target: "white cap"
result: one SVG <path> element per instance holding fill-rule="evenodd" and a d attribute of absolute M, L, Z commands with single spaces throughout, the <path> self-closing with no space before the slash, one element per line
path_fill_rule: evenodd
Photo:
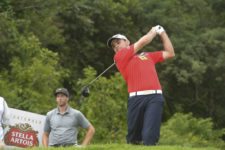
<path fill-rule="evenodd" d="M 111 48 L 112 46 L 111 47 L 111 42 L 115 39 L 119 39 L 128 40 L 127 37 L 121 34 L 118 34 L 114 35 L 108 39 L 107 44 L 107 46 Z"/>

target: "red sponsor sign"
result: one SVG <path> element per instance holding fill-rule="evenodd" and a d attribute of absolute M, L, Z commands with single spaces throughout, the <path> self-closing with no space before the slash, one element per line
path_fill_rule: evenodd
<path fill-rule="evenodd" d="M 20 124 L 15 124 L 15 126 L 9 126 L 9 129 L 5 135 L 4 140 L 5 144 L 13 146 L 25 148 L 30 147 L 38 146 L 39 144 L 38 135 L 37 137 L 38 132 L 33 130 L 33 129 L 30 124 L 26 123 L 18 123 Z"/>

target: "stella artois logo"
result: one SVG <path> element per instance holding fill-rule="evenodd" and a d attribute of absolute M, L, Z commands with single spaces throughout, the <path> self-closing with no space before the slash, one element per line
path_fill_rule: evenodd
<path fill-rule="evenodd" d="M 30 147 L 38 146 L 39 144 L 38 138 L 37 136 L 38 132 L 33 130 L 30 124 L 26 123 L 23 124 L 21 123 L 17 124 L 14 125 L 16 126 L 9 126 L 9 129 L 7 133 L 5 134 L 4 139 L 5 144 L 8 145 L 19 147 L 25 148 Z"/>

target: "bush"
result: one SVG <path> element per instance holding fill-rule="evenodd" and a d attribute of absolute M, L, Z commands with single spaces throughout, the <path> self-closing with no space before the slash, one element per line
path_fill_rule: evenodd
<path fill-rule="evenodd" d="M 177 113 L 162 126 L 161 133 L 161 138 L 159 143 L 165 145 L 175 145 L 192 146 L 196 147 L 203 146 L 214 146 L 218 147 L 223 148 L 225 147 L 225 143 L 224 142 L 221 138 L 224 133 L 225 133 L 225 129 L 215 130 L 213 128 L 213 123 L 211 119 L 207 118 L 208 119 L 203 119 L 199 118 L 199 119 L 193 117 L 191 113 L 187 114 L 185 114 Z"/>
<path fill-rule="evenodd" d="M 127 133 L 126 124 L 127 102 L 127 93 L 125 85 L 121 75 L 118 73 L 108 78 L 104 77 L 100 77 L 90 88 L 90 96 L 80 101 L 80 108 L 79 108 L 95 127 L 96 131 L 93 143 L 117 143 L 117 142 L 121 143 L 125 143 L 126 131 Z M 78 85 L 83 86 L 85 85 L 96 77 L 96 71 L 91 67 L 84 69 L 84 73 L 86 78 L 78 80 Z M 80 134 L 82 140 L 82 131 Z"/>

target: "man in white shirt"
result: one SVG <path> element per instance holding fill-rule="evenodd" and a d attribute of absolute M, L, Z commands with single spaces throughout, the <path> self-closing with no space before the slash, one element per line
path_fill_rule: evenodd
<path fill-rule="evenodd" d="M 0 149 L 3 149 L 4 145 L 3 140 L 4 136 L 4 132 L 3 130 L 4 126 L 8 125 L 10 116 L 9 109 L 7 104 L 3 97 L 0 97 Z"/>

